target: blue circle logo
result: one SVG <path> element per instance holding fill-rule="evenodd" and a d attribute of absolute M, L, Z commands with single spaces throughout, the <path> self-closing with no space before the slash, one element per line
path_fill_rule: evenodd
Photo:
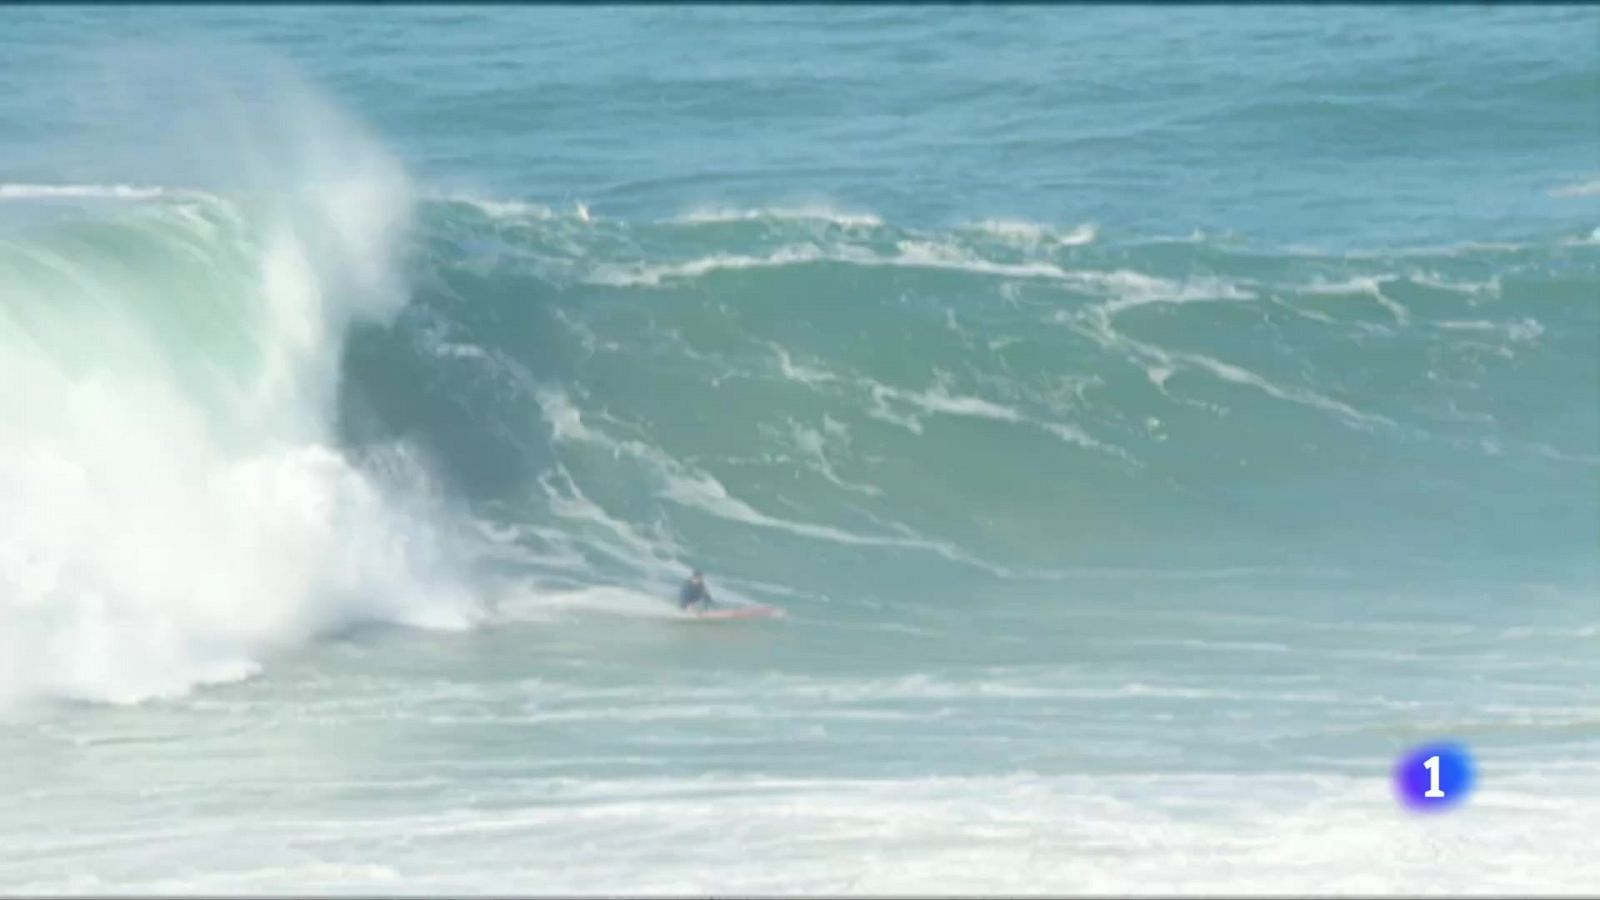
<path fill-rule="evenodd" d="M 1464 745 L 1452 742 L 1429 743 L 1412 749 L 1401 755 L 1393 770 L 1393 783 L 1398 798 L 1406 807 L 1423 812 L 1442 811 L 1458 805 L 1471 794 L 1476 778 L 1476 769 L 1471 756 Z"/>

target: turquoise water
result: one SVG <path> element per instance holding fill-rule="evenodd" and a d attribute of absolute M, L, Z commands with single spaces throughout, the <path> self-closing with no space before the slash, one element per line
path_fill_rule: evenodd
<path fill-rule="evenodd" d="M 10 9 L 0 20 L 0 703 L 2 887 L 17 891 L 979 892 L 1584 890 L 1600 876 L 1589 847 L 1600 753 L 1600 14 L 1591 9 L 872 8 Z M 1445 817 L 1415 818 L 1388 794 L 1389 764 L 1414 744 L 1461 740 L 1479 756 L 1479 793 Z M 783 606 L 783 620 L 688 622 L 668 601 L 696 564 L 723 599 Z"/>

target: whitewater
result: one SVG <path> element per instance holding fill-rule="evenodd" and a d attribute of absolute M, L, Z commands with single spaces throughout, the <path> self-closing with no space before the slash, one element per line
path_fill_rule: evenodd
<path fill-rule="evenodd" d="M 24 893 L 315 893 L 1580 892 L 1600 881 L 1591 846 L 1600 773 L 1600 233 L 1593 9 L 1181 10 L 660 9 L 14 9 L 0 18 L 0 582 L 0 890 Z M 1446 737 L 1470 745 L 1482 768 L 1479 792 L 1450 814 L 1419 816 L 1395 802 L 1388 767 L 1408 747 Z M 670 602 L 693 566 L 724 601 L 783 606 L 778 621 L 693 623 Z"/>

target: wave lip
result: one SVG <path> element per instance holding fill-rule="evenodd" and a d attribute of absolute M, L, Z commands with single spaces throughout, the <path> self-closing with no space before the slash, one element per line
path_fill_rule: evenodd
<path fill-rule="evenodd" d="M 794 206 L 757 207 L 728 207 L 708 206 L 695 209 L 667 221 L 673 224 L 717 224 L 737 222 L 820 222 L 848 228 L 877 228 L 885 224 L 880 217 L 870 212 L 849 212 L 823 204 L 805 204 Z"/>
<path fill-rule="evenodd" d="M 44 184 L 0 183 L 0 200 L 103 199 L 130 200 L 147 200 L 173 196 L 193 196 L 200 192 L 174 189 L 156 186 L 119 184 L 98 185 L 90 184 Z"/>

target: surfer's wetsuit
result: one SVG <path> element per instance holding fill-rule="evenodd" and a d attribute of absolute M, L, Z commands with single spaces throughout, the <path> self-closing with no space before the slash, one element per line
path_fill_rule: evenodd
<path fill-rule="evenodd" d="M 710 606 L 711 598 L 702 581 L 691 579 L 686 581 L 680 590 L 679 602 L 682 609 L 687 609 L 695 605 Z"/>

